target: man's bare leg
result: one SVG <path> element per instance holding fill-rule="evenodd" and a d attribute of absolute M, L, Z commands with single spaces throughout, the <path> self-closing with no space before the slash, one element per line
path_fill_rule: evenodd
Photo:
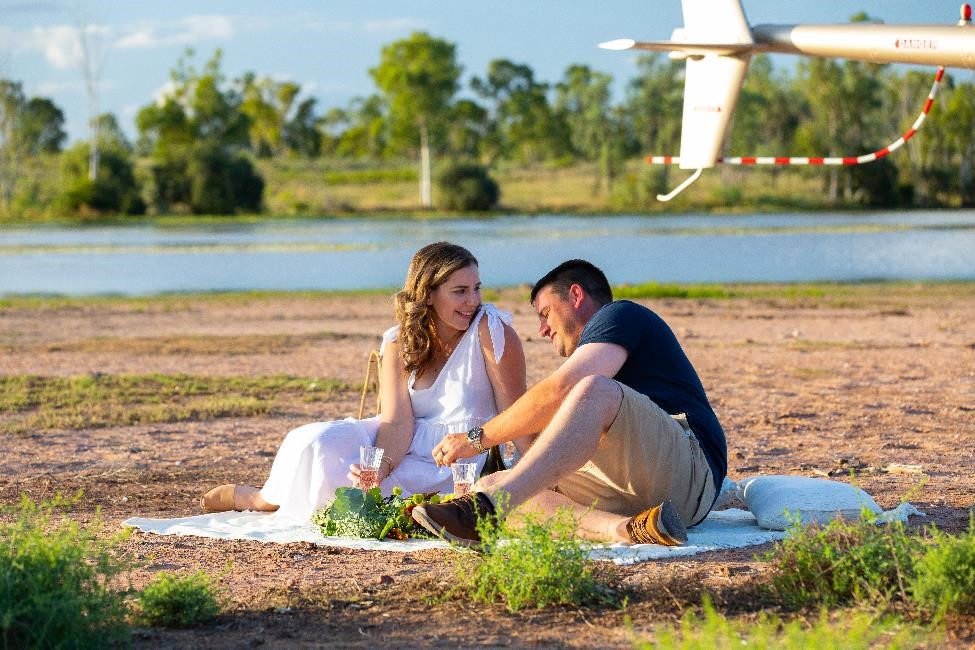
<path fill-rule="evenodd" d="M 555 485 L 560 478 L 584 465 L 594 454 L 601 436 L 611 425 L 619 411 L 623 395 L 621 387 L 613 380 L 600 376 L 590 376 L 582 380 L 571 390 L 553 418 L 524 456 L 512 470 L 489 476 L 478 482 L 476 488 L 492 497 L 502 491 L 507 494 L 507 507 L 513 509 Z"/>
<path fill-rule="evenodd" d="M 528 514 L 537 513 L 546 518 L 556 514 L 560 510 L 568 510 L 577 524 L 577 534 L 584 539 L 599 542 L 631 542 L 626 530 L 628 517 L 592 508 L 585 507 L 562 494 L 551 490 L 546 490 L 526 501 L 515 511 L 510 514 L 506 521 L 517 527 Z"/>

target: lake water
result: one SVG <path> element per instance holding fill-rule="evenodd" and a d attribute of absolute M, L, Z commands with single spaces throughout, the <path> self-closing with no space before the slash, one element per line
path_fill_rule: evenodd
<path fill-rule="evenodd" d="M 917 211 L 896 213 L 727 216 L 615 216 L 611 217 L 517 216 L 486 219 L 426 220 L 279 220 L 236 225 L 0 228 L 0 295 L 44 293 L 71 295 L 107 294 L 146 295 L 167 292 L 250 290 L 311 290 L 391 288 L 401 284 L 412 252 L 428 242 L 446 239 L 466 246 L 479 258 L 484 286 L 505 286 L 531 282 L 563 260 L 582 256 L 604 269 L 612 283 L 780 282 L 878 280 L 975 280 L 975 211 Z"/>

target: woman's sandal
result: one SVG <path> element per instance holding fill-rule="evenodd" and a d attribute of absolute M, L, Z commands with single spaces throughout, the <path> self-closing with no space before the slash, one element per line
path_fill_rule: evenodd
<path fill-rule="evenodd" d="M 200 500 L 200 507 L 205 513 L 222 512 L 236 510 L 235 503 L 235 497 L 237 489 L 237 485 L 233 484 L 224 484 L 212 489 L 203 495 Z"/>

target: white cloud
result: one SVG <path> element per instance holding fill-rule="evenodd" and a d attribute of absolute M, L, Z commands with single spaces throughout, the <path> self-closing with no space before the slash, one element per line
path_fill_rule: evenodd
<path fill-rule="evenodd" d="M 26 49 L 34 49 L 42 51 L 47 61 L 56 68 L 63 69 L 75 66 L 82 60 L 82 50 L 77 28 L 63 24 L 50 27 L 35 27 L 31 29 L 30 36 L 25 45 Z"/>
<path fill-rule="evenodd" d="M 78 27 L 70 25 L 63 24 L 45 27 L 35 26 L 28 31 L 19 33 L 8 32 L 6 37 L 17 50 L 36 51 L 41 52 L 50 65 L 58 69 L 65 69 L 81 65 L 83 53 Z M 105 45 L 112 38 L 112 30 L 107 25 L 85 25 L 90 54 L 95 62 L 100 61 Z"/>
<path fill-rule="evenodd" d="M 235 34 L 234 19 L 224 15 L 193 15 L 174 21 L 144 23 L 122 29 L 123 33 L 115 43 L 115 47 L 122 49 L 144 49 L 177 45 L 189 45 L 208 40 L 224 40 L 232 38 Z"/>
<path fill-rule="evenodd" d="M 367 21 L 364 26 L 365 31 L 373 33 L 398 32 L 403 31 L 424 29 L 425 23 L 418 19 L 405 17 L 381 20 Z"/>

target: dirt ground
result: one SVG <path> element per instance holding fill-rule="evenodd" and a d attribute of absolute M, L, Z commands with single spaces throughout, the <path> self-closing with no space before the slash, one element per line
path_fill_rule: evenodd
<path fill-rule="evenodd" d="M 849 474 L 885 508 L 895 507 L 905 496 L 928 516 L 916 521 L 956 532 L 966 528 L 975 499 L 975 327 L 975 285 L 916 286 L 878 285 L 807 298 L 645 301 L 671 324 L 700 374 L 727 433 L 731 479 L 777 473 L 851 480 Z M 726 614 L 750 618 L 762 608 L 754 589 L 767 570 L 752 548 L 619 568 L 613 581 L 631 595 L 626 611 L 557 609 L 516 614 L 458 599 L 430 604 L 429 599 L 450 587 L 457 554 L 444 550 L 405 554 L 136 534 L 123 544 L 141 565 L 132 575 L 133 586 L 143 586 L 156 572 L 206 569 L 229 594 L 229 610 L 214 623 L 189 631 L 137 630 L 135 640 L 139 647 L 374 646 L 519 646 L 622 647 L 651 636 L 654 626 L 674 621 L 708 591 Z M 85 301 L 0 308 L 0 374 L 66 375 L 148 373 L 249 376 L 283 374 L 361 382 L 366 357 L 392 319 L 388 297 L 257 297 L 132 301 Z M 303 423 L 355 414 L 359 396 L 350 391 L 327 403 L 296 403 L 274 416 L 76 430 L 47 430 L 0 437 L 0 503 L 14 503 L 24 491 L 37 500 L 84 488 L 77 518 L 89 520 L 97 507 L 111 530 L 129 516 L 174 517 L 195 514 L 200 493 L 224 481 L 260 484 L 286 431 Z M 550 343 L 536 337 L 536 320 L 519 289 L 502 293 L 498 306 L 515 312 L 515 327 L 525 341 L 530 383 L 559 365 Z M 190 336 L 322 335 L 272 352 L 153 346 L 151 342 Z M 965 625 L 953 640 L 972 644 L 972 625 Z"/>

